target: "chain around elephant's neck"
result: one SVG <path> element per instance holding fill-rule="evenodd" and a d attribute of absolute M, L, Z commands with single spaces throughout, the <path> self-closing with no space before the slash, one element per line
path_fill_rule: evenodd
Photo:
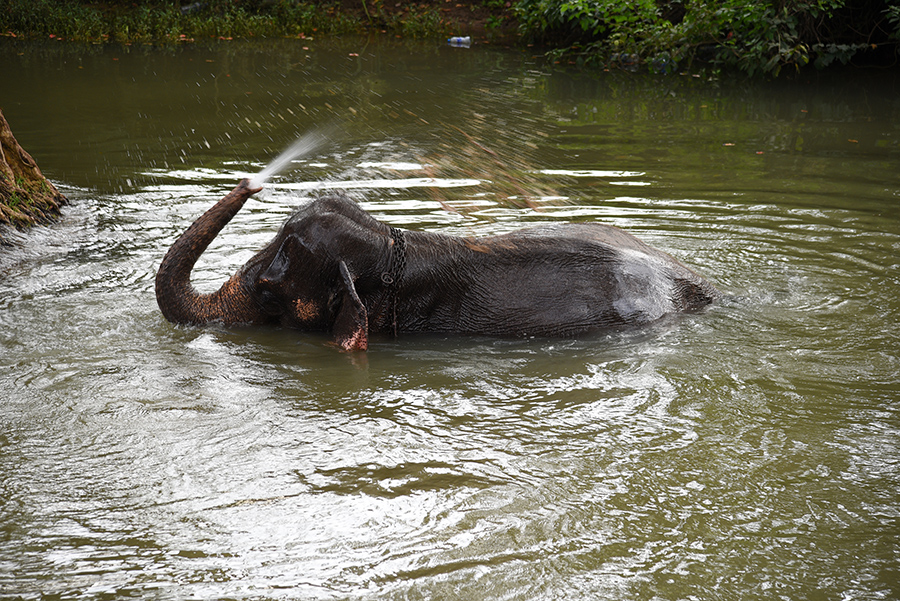
<path fill-rule="evenodd" d="M 398 337 L 397 304 L 397 297 L 400 284 L 406 265 L 406 242 L 404 232 L 397 228 L 391 227 L 390 236 L 393 241 L 389 270 L 381 274 L 381 279 L 388 290 L 389 296 L 389 304 L 388 311 L 391 321 L 391 330 L 394 337 Z"/>

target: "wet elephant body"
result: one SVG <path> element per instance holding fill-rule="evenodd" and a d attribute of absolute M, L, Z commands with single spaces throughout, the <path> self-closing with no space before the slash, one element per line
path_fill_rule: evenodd
<path fill-rule="evenodd" d="M 164 316 L 176 323 L 275 324 L 302 330 L 332 332 L 336 341 L 346 350 L 365 350 L 371 333 L 436 332 L 516 337 L 531 336 L 569 337 L 590 332 L 648 324 L 668 314 L 700 310 L 718 297 L 715 287 L 679 262 L 618 228 L 596 223 L 571 223 L 540 226 L 498 236 L 467 238 L 424 232 L 400 231 L 378 221 L 343 194 L 332 194 L 308 203 L 288 219 L 275 238 L 214 294 L 198 294 L 190 284 L 190 271 L 202 252 L 254 191 L 244 181 L 191 226 L 170 249 L 157 272 L 157 298 Z"/>

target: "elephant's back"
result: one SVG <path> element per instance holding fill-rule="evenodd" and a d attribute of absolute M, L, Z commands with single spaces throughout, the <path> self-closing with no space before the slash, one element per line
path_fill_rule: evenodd
<path fill-rule="evenodd" d="M 594 246 L 603 254 L 614 255 L 621 252 L 633 251 L 672 258 L 665 253 L 652 247 L 626 231 L 614 226 L 594 222 L 564 223 L 536 226 L 494 238 L 498 241 L 506 237 L 509 242 L 520 241 L 527 244 L 541 242 L 559 247 L 589 248 Z"/>
<path fill-rule="evenodd" d="M 710 303 L 718 294 L 714 287 L 690 269 L 666 253 L 650 246 L 620 228 L 597 223 L 568 223 L 539 226 L 500 236 L 478 239 L 481 266 L 471 272 L 478 283 L 472 312 L 486 311 L 496 326 L 504 322 L 521 326 L 523 314 L 532 325 L 531 334 L 558 334 L 565 330 L 584 331 L 652 322 L 668 313 L 697 310 Z"/>

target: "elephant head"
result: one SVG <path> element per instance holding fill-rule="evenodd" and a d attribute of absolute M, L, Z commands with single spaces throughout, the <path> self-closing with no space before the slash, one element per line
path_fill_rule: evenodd
<path fill-rule="evenodd" d="M 285 223 L 276 237 L 215 292 L 208 294 L 199 293 L 190 283 L 190 274 L 198 259 L 215 237 L 259 188 L 250 188 L 248 180 L 242 180 L 238 186 L 192 224 L 177 240 L 164 257 L 156 275 L 156 297 L 163 315 L 173 323 L 191 325 L 214 323 L 259 325 L 272 324 L 312 331 L 332 331 L 336 342 L 345 350 L 366 350 L 368 343 L 369 313 L 356 288 L 361 287 L 371 293 L 373 309 L 379 310 L 379 302 L 388 298 L 380 277 L 390 264 L 392 240 L 388 228 L 342 197 L 326 198 L 306 206 Z"/>

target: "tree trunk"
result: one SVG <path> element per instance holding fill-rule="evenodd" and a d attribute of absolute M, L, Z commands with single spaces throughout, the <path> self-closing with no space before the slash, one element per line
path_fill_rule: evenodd
<path fill-rule="evenodd" d="M 17 142 L 10 129 L 8 123 L 0 110 L 0 224 L 22 228 L 42 222 L 46 222 L 59 215 L 60 207 L 68 202 L 65 196 L 60 193 L 49 180 L 44 177 L 34 160 Z M 0 244 L 3 240 L 2 227 L 0 229 Z"/>

